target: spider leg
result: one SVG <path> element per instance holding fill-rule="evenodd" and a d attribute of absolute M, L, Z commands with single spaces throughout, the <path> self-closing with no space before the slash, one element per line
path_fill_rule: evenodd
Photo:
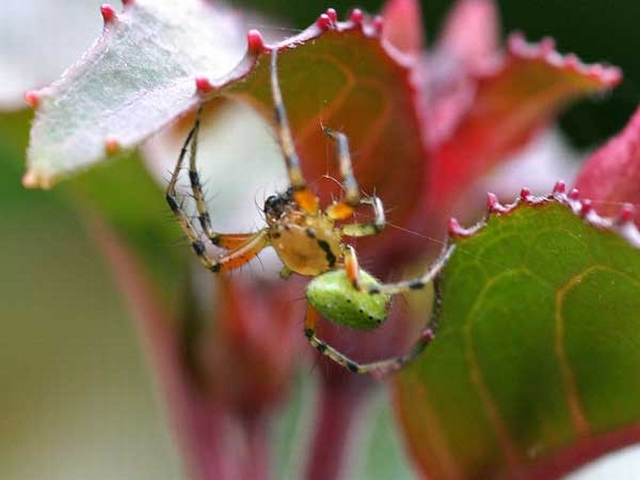
<path fill-rule="evenodd" d="M 312 346 L 336 363 L 344 367 L 353 373 L 362 374 L 373 373 L 381 376 L 401 369 L 403 365 L 410 361 L 422 352 L 422 351 L 435 336 L 435 331 L 430 326 L 424 329 L 419 339 L 411 350 L 406 354 L 383 360 L 366 363 L 360 363 L 353 360 L 335 348 L 329 345 L 318 337 L 316 333 L 316 327 L 318 314 L 312 306 L 308 304 L 305 320 L 305 335 Z"/>
<path fill-rule="evenodd" d="M 217 245 L 231 250 L 222 255 L 215 257 L 208 255 L 204 244 L 190 219 L 183 209 L 177 196 L 176 185 L 182 165 L 190 144 L 192 159 L 195 154 L 195 150 L 192 142 L 197 136 L 199 125 L 199 119 L 202 107 L 199 108 L 195 125 L 189 133 L 182 148 L 177 162 L 166 191 L 165 197 L 168 204 L 190 242 L 191 247 L 205 267 L 215 272 L 237 268 L 251 260 L 256 254 L 270 243 L 266 228 L 255 233 L 239 234 L 217 234 L 219 239 Z M 195 191 L 196 202 L 201 201 L 204 205 L 200 188 L 200 196 L 199 200 Z M 202 222 L 202 213 L 199 208 L 200 218 Z"/>
<path fill-rule="evenodd" d="M 214 245 L 228 250 L 237 248 L 247 242 L 255 234 L 251 233 L 224 234 L 213 231 L 210 216 L 203 192 L 196 165 L 196 160 L 198 144 L 198 135 L 200 126 L 203 107 L 201 106 L 197 109 L 196 118 L 192 131 L 185 144 L 181 153 L 183 159 L 190 141 L 189 156 L 189 175 L 190 183 L 198 214 L 198 219 L 204 233 Z"/>
<path fill-rule="evenodd" d="M 342 225 L 341 232 L 343 236 L 357 237 L 370 236 L 380 233 L 386 227 L 386 219 L 384 209 L 381 201 L 378 197 L 374 197 L 362 199 L 358 202 L 361 204 L 366 204 L 371 206 L 374 213 L 374 219 L 372 222 L 354 223 Z"/>
<path fill-rule="evenodd" d="M 367 288 L 366 291 L 371 294 L 384 294 L 393 295 L 405 292 L 422 289 L 434 280 L 448 261 L 455 249 L 455 245 L 450 245 L 446 249 L 440 256 L 427 270 L 422 276 L 412 279 L 399 281 L 394 283 L 380 284 Z M 350 245 L 344 246 L 344 261 L 345 269 L 350 280 L 356 290 L 366 290 L 360 283 L 359 278 L 359 266 L 355 249 Z"/>
<path fill-rule="evenodd" d="M 341 176 L 343 180 L 343 185 L 345 192 L 344 204 L 354 207 L 360 203 L 360 194 L 358 185 L 354 175 L 347 136 L 343 132 L 336 131 L 322 125 L 322 129 L 325 134 L 335 140 L 338 157 L 338 162 Z"/>
<path fill-rule="evenodd" d="M 338 159 L 339 168 L 342 179 L 342 183 L 345 193 L 344 199 L 334 203 L 327 208 L 326 212 L 328 216 L 335 220 L 344 220 L 353 215 L 355 207 L 365 202 L 361 202 L 359 188 L 353 170 L 347 135 L 343 133 L 323 126 L 322 129 L 325 134 L 335 140 Z"/>
<path fill-rule="evenodd" d="M 381 284 L 375 287 L 372 287 L 367 290 L 370 294 L 380 293 L 393 295 L 405 292 L 422 289 L 433 281 L 447 263 L 455 249 L 455 245 L 449 245 L 436 261 L 434 261 L 423 275 L 413 279 L 403 280 L 395 283 Z M 350 277 L 355 287 L 360 289 L 357 274 L 353 277 Z"/>
<path fill-rule="evenodd" d="M 272 96 L 274 105 L 275 123 L 278 142 L 283 153 L 284 157 L 290 185 L 294 193 L 294 198 L 303 210 L 308 213 L 313 214 L 317 213 L 319 203 L 317 198 L 307 187 L 302 171 L 299 157 L 295 149 L 295 146 L 282 96 L 278 78 L 277 65 L 278 50 L 275 47 L 271 52 L 271 80 Z"/>
<path fill-rule="evenodd" d="M 374 222 L 356 223 L 345 225 L 341 228 L 342 236 L 361 237 L 375 235 L 385 228 L 386 222 L 384 209 L 381 200 L 376 196 L 369 198 L 361 198 L 357 181 L 354 175 L 347 135 L 323 126 L 322 128 L 324 133 L 335 140 L 338 157 L 339 168 L 343 181 L 343 187 L 345 191 L 344 199 L 331 205 L 326 212 L 329 217 L 335 220 L 344 220 L 350 217 L 354 212 L 355 207 L 362 205 L 370 205 L 374 213 Z"/>

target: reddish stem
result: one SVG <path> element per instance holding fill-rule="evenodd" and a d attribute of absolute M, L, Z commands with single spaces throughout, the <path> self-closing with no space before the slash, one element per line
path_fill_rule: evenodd
<path fill-rule="evenodd" d="M 308 480 L 324 480 L 328 479 L 339 480 L 344 478 L 346 462 L 349 456 L 349 449 L 354 443 L 351 438 L 357 431 L 356 422 L 372 381 L 368 378 L 357 377 L 349 373 L 338 371 L 331 365 L 327 374 L 323 376 L 319 397 L 319 410 L 317 418 L 309 457 L 304 478 Z"/>
<path fill-rule="evenodd" d="M 180 449 L 185 460 L 188 478 L 195 480 L 236 479 L 268 479 L 268 453 L 263 415 L 249 415 L 233 411 L 232 406 L 223 404 L 212 398 L 194 382 L 183 356 L 178 333 L 171 327 L 179 324 L 162 302 L 143 268 L 115 233 L 93 215 L 89 214 L 91 230 L 96 241 L 105 255 L 119 286 L 133 313 L 138 332 L 155 375 L 158 386 L 164 397 L 170 421 Z"/>

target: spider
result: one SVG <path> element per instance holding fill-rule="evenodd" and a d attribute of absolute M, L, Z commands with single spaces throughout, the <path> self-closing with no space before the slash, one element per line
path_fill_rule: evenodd
<path fill-rule="evenodd" d="M 196 256 L 207 269 L 218 272 L 235 269 L 248 262 L 267 246 L 273 247 L 284 266 L 281 275 L 286 278 L 292 273 L 312 277 L 306 288 L 307 307 L 304 326 L 304 333 L 310 344 L 321 353 L 350 371 L 358 374 L 371 373 L 383 374 L 397 370 L 418 355 L 435 336 L 435 325 L 428 324 L 411 350 L 402 356 L 366 363 L 358 363 L 320 339 L 315 332 L 319 314 L 333 322 L 357 329 L 373 329 L 379 327 L 386 319 L 393 295 L 424 288 L 437 276 L 453 250 L 452 246 L 419 278 L 384 284 L 359 267 L 355 249 L 344 239 L 376 235 L 384 229 L 386 221 L 382 201 L 376 196 L 362 197 L 353 172 L 347 136 L 343 133 L 322 126 L 323 132 L 335 142 L 339 167 L 344 192 L 342 200 L 332 202 L 325 210 L 320 208 L 318 198 L 307 186 L 295 147 L 280 89 L 277 71 L 277 48 L 271 52 L 271 88 L 274 105 L 276 134 L 285 162 L 290 186 L 285 192 L 270 196 L 264 202 L 265 227 L 255 232 L 247 233 L 219 233 L 213 230 L 196 167 L 197 140 L 202 106 L 198 110 L 196 120 L 184 143 L 166 191 L 166 200 L 185 233 Z M 176 185 L 187 152 L 189 156 L 189 179 L 202 231 L 211 243 L 225 252 L 219 255 L 210 255 L 192 221 L 182 208 L 177 196 Z M 373 210 L 373 221 L 361 223 L 345 223 L 361 205 Z"/>

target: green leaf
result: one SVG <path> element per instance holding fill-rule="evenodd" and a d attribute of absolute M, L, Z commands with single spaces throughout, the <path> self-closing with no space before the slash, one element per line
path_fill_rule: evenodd
<path fill-rule="evenodd" d="M 521 478 L 552 478 L 614 448 L 638 439 L 636 433 L 625 428 L 640 421 L 640 255 L 638 248 L 638 232 L 626 212 L 617 223 L 599 218 L 580 202 L 572 201 L 557 193 L 541 202 L 529 197 L 511 210 L 495 204 L 486 225 L 454 240 L 458 247 L 444 271 L 440 286 L 442 297 L 439 335 L 422 356 L 399 375 L 395 384 L 398 408 L 413 457 L 429 478 Z"/>

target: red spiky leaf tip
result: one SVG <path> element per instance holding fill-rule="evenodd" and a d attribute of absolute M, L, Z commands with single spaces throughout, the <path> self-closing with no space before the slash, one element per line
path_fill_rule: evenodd
<path fill-rule="evenodd" d="M 580 190 L 577 188 L 572 188 L 567 195 L 567 197 L 571 200 L 575 201 L 579 199 L 580 197 Z"/>
<path fill-rule="evenodd" d="M 105 153 L 108 155 L 114 155 L 120 151 L 121 147 L 120 143 L 114 137 L 108 136 L 105 140 L 104 144 L 105 146 Z"/>
<path fill-rule="evenodd" d="M 335 9 L 331 8 L 328 8 L 325 13 L 329 18 L 333 25 L 334 25 L 337 23 L 338 19 L 337 13 Z"/>
<path fill-rule="evenodd" d="M 508 208 L 500 203 L 497 197 L 494 193 L 488 192 L 486 202 L 487 208 L 490 213 L 504 213 L 508 212 Z"/>
<path fill-rule="evenodd" d="M 330 29 L 332 25 L 332 22 L 330 16 L 325 13 L 323 13 L 317 18 L 316 23 L 317 27 L 324 31 L 326 31 Z"/>
<path fill-rule="evenodd" d="M 361 26 L 364 20 L 364 15 L 361 9 L 357 8 L 354 8 L 351 12 L 349 17 L 350 21 L 357 25 Z"/>
<path fill-rule="evenodd" d="M 585 77 L 599 84 L 601 89 L 608 89 L 616 86 L 622 81 L 622 73 L 620 69 L 611 65 L 593 64 L 589 65 L 585 64 L 574 54 L 560 55 L 555 49 L 555 42 L 553 39 L 546 37 L 537 43 L 528 43 L 523 34 L 519 32 L 515 32 L 508 37 L 508 51 L 512 54 L 524 59 L 535 60 L 541 60 L 553 66 Z"/>
<path fill-rule="evenodd" d="M 198 77 L 195 79 L 196 89 L 199 94 L 204 94 L 202 95 L 209 93 L 214 90 L 214 87 L 206 77 Z"/>
<path fill-rule="evenodd" d="M 618 216 L 616 220 L 616 224 L 621 225 L 632 222 L 635 214 L 635 209 L 633 205 L 628 203 L 623 205 L 619 212 Z"/>
<path fill-rule="evenodd" d="M 526 205 L 531 206 L 543 205 L 549 202 L 555 202 L 565 205 L 570 208 L 575 215 L 581 218 L 595 228 L 605 230 L 615 231 L 638 248 L 640 248 L 640 231 L 633 220 L 638 213 L 636 208 L 631 204 L 625 204 L 618 208 L 614 215 L 608 216 L 601 216 L 594 207 L 594 202 L 590 199 L 582 197 L 580 191 L 574 187 L 566 194 L 564 190 L 564 182 L 556 182 L 551 194 L 540 196 L 532 196 L 527 188 L 523 188 L 519 198 L 512 203 L 503 206 L 492 193 L 487 193 L 487 214 L 480 222 L 469 228 L 462 227 L 454 217 L 450 219 L 448 225 L 448 232 L 451 239 L 470 237 L 478 233 L 487 225 L 490 218 L 495 215 L 506 215 Z"/>
<path fill-rule="evenodd" d="M 476 229 L 475 227 L 467 228 L 462 227 L 456 218 L 450 218 L 448 224 L 448 232 L 451 237 L 456 238 L 464 238 L 472 236 L 475 233 Z"/>
<path fill-rule="evenodd" d="M 593 211 L 593 205 L 590 199 L 584 199 L 580 201 L 580 206 L 579 215 L 583 217 L 585 217 L 590 213 Z"/>
<path fill-rule="evenodd" d="M 625 203 L 640 204 L 640 138 L 640 109 L 639 107 L 623 131 L 591 155 L 577 176 L 576 185 L 580 190 L 583 196 L 593 199 L 595 208 L 601 215 L 615 215 L 620 205 Z M 636 222 L 640 219 L 638 210 L 636 213 Z"/>
<path fill-rule="evenodd" d="M 107 24 L 112 22 L 116 19 L 117 15 L 115 10 L 113 6 L 109 4 L 105 3 L 100 6 L 100 11 L 103 18 L 104 23 Z"/>
<path fill-rule="evenodd" d="M 29 91 L 25 92 L 24 96 L 24 100 L 27 105 L 34 109 L 36 109 L 40 103 L 41 99 L 42 98 L 40 93 L 34 90 Z"/>
<path fill-rule="evenodd" d="M 374 31 L 377 35 L 381 35 L 383 31 L 385 22 L 384 23 L 384 18 L 381 16 L 375 16 L 372 21 L 372 25 L 374 29 Z"/>
<path fill-rule="evenodd" d="M 251 54 L 256 55 L 265 51 L 266 50 L 264 39 L 261 33 L 257 29 L 253 29 L 248 32 L 247 37 L 248 52 Z"/>
<path fill-rule="evenodd" d="M 566 186 L 565 182 L 560 180 L 556 182 L 553 188 L 552 195 L 557 195 L 564 194 L 566 190 Z"/>

